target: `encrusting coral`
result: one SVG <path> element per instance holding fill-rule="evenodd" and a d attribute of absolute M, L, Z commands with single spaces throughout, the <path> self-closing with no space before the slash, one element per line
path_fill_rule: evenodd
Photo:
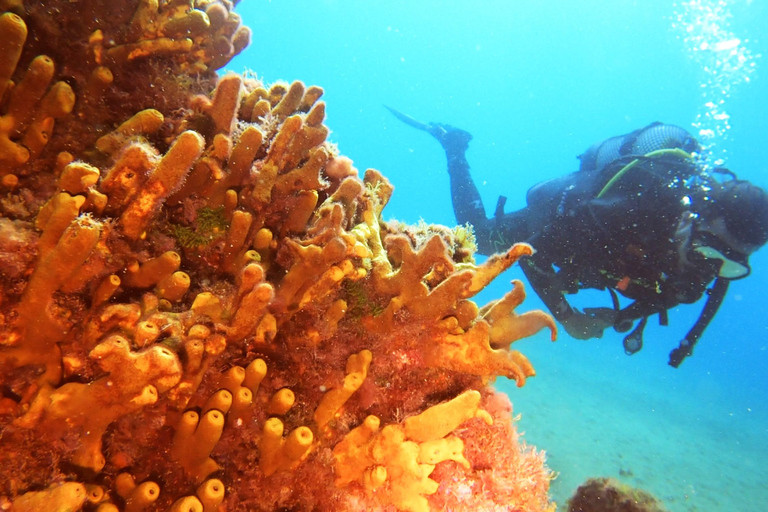
<path fill-rule="evenodd" d="M 553 510 L 546 494 L 551 476 L 540 453 L 518 444 L 508 401 L 487 386 L 499 375 L 523 384 L 534 367 L 509 344 L 548 326 L 555 336 L 553 319 L 542 312 L 515 313 L 525 294 L 519 282 L 506 297 L 481 308 L 469 299 L 532 248 L 521 243 L 477 266 L 473 261 L 470 230 L 382 222 L 381 213 L 394 189 L 378 171 L 359 172 L 327 140 L 321 89 L 297 83 L 265 86 L 253 77 L 214 73 L 248 44 L 249 34 L 228 0 L 43 1 L 0 0 L 0 493 L 2 510 L 191 511 L 256 510 Z"/>

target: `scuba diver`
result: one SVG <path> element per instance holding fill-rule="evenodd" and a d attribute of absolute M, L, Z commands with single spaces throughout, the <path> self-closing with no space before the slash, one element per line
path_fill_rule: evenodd
<path fill-rule="evenodd" d="M 650 316 L 657 315 L 661 325 L 668 325 L 667 311 L 679 304 L 695 303 L 706 293 L 708 298 L 699 318 L 668 359 L 676 369 L 691 352 L 725 297 L 730 281 L 746 277 L 750 272 L 748 257 L 768 240 L 768 193 L 724 168 L 705 169 L 698 156 L 703 150 L 695 138 L 680 127 L 657 122 L 633 132 L 597 143 L 580 156 L 580 170 L 536 185 L 527 192 L 527 206 L 515 212 L 504 212 L 505 197 L 499 197 L 493 218 L 487 218 L 479 193 L 471 177 L 465 154 L 472 136 L 468 132 L 444 124 L 422 123 L 387 106 L 398 119 L 435 137 L 446 152 L 453 206 L 458 223 L 473 225 L 479 253 L 486 255 L 505 250 L 515 242 L 527 242 L 536 249 L 532 257 L 521 260 L 521 268 L 537 294 L 570 335 L 578 339 L 600 338 L 608 326 L 622 333 L 632 330 L 623 340 L 625 352 L 630 355 L 642 349 L 644 328 Z M 564 295 L 584 289 L 609 290 L 613 307 L 574 309 Z M 632 301 L 622 308 L 618 294 Z"/>

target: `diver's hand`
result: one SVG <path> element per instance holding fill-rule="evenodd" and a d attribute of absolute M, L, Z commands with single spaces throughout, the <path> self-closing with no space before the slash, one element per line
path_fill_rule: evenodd
<path fill-rule="evenodd" d="M 571 314 L 560 321 L 568 334 L 577 339 L 584 340 L 592 338 L 601 338 L 603 334 L 604 329 L 613 325 L 616 319 L 617 314 L 615 310 L 610 308 L 585 308 L 583 313 L 575 309 L 572 310 Z"/>
<path fill-rule="evenodd" d="M 674 368 L 678 368 L 684 359 L 688 356 L 692 355 L 693 345 L 688 339 L 684 339 L 680 342 L 679 346 L 670 352 L 668 364 Z"/>

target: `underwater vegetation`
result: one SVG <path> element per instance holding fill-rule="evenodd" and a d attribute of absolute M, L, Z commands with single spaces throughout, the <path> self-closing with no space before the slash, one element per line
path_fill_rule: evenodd
<path fill-rule="evenodd" d="M 394 189 L 375 169 L 361 173 L 328 140 L 322 89 L 297 82 L 265 85 L 254 77 L 215 73 L 250 42 L 251 36 L 228 0 L 41 0 L 0 0 L 0 437 L 0 509 L 18 511 L 403 510 L 554 510 L 546 494 L 552 475 L 541 452 L 519 443 L 508 399 L 488 386 L 500 375 L 522 384 L 535 373 L 528 359 L 509 345 L 548 326 L 555 337 L 554 320 L 542 311 L 514 313 L 526 295 L 520 282 L 504 297 L 481 307 L 469 300 L 499 274 L 533 249 L 520 243 L 476 266 L 470 230 L 382 222 L 381 213 Z"/>

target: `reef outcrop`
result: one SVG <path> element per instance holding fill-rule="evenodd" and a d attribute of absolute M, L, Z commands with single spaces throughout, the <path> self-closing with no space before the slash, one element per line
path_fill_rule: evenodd
<path fill-rule="evenodd" d="M 613 478 L 590 478 L 576 490 L 568 502 L 568 512 L 666 512 L 666 509 L 659 500 L 649 493 L 641 489 L 634 488 Z"/>
<path fill-rule="evenodd" d="M 518 443 L 508 400 L 487 386 L 499 375 L 523 384 L 535 372 L 528 359 L 509 345 L 546 327 L 555 335 L 553 319 L 541 312 L 514 313 L 526 295 L 519 281 L 507 296 L 481 308 L 469 299 L 532 248 L 522 243 L 477 265 L 466 229 L 384 223 L 380 216 L 394 188 L 377 170 L 361 173 L 328 140 L 322 89 L 297 82 L 266 86 L 254 77 L 215 73 L 248 44 L 250 35 L 228 0 L 42 1 L 0 0 L 0 497 L 2 510 L 190 511 L 281 510 L 552 510 L 546 494 L 551 476 L 541 453 Z"/>

